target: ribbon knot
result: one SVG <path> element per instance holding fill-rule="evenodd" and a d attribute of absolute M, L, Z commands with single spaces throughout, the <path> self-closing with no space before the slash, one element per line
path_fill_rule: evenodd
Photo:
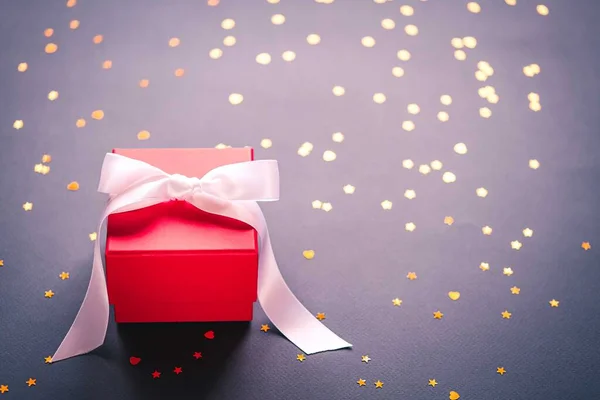
<path fill-rule="evenodd" d="M 202 183 L 200 179 L 196 177 L 189 177 L 179 174 L 173 174 L 169 176 L 167 188 L 168 196 L 173 199 L 189 201 L 193 199 L 194 195 L 202 191 Z"/>

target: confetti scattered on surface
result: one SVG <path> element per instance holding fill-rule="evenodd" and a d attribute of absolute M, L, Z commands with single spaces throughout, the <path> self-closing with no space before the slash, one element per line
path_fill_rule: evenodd
<path fill-rule="evenodd" d="M 361 39 L 361 44 L 365 47 L 369 48 L 374 47 L 376 42 L 374 38 L 370 36 L 366 36 Z"/>
<path fill-rule="evenodd" d="M 207 339 L 211 340 L 215 338 L 215 334 L 214 331 L 210 330 L 210 331 L 205 332 L 204 337 Z"/>
<path fill-rule="evenodd" d="M 412 222 L 410 222 L 405 224 L 405 230 L 409 232 L 413 232 L 416 228 L 416 225 Z"/>
<path fill-rule="evenodd" d="M 67 185 L 67 189 L 70 191 L 75 191 L 79 190 L 80 186 L 78 182 L 74 181 L 72 182 L 71 182 Z"/>
<path fill-rule="evenodd" d="M 131 356 L 129 360 L 130 364 L 134 366 L 138 365 L 141 361 L 141 358 L 135 356 Z"/>
<path fill-rule="evenodd" d="M 91 233 L 90 232 L 89 237 L 90 241 L 95 241 L 97 238 L 97 233 L 95 232 Z"/>
<path fill-rule="evenodd" d="M 435 386 L 439 383 L 434 379 L 429 379 L 428 382 L 428 386 L 434 387 L 435 389 Z"/>
<path fill-rule="evenodd" d="M 470 2 L 467 5 L 467 9 L 472 13 L 478 14 L 481 10 L 481 6 L 476 2 Z"/>
<path fill-rule="evenodd" d="M 501 313 L 503 319 L 510 319 L 512 315 L 512 313 L 511 313 L 506 310 Z"/>
<path fill-rule="evenodd" d="M 157 379 L 160 378 L 160 377 L 162 373 L 156 370 L 155 371 L 151 373 L 153 374 L 152 375 L 153 379 Z"/>
<path fill-rule="evenodd" d="M 375 383 L 374 381 L 375 388 L 383 388 L 383 384 L 385 384 L 379 380 L 378 379 Z"/>
<path fill-rule="evenodd" d="M 496 372 L 501 375 L 504 375 L 506 372 L 505 368 L 503 367 L 498 367 Z"/>
<path fill-rule="evenodd" d="M 438 310 L 439 311 L 434 312 L 433 315 L 434 319 L 442 319 L 443 317 L 443 313 Z"/>
<path fill-rule="evenodd" d="M 554 299 L 552 299 L 549 303 L 551 307 L 558 307 L 559 305 L 559 301 L 558 301 Z"/>
<path fill-rule="evenodd" d="M 416 192 L 413 190 L 409 190 L 411 189 L 407 190 L 406 190 L 404 194 L 404 197 L 410 200 L 415 198 L 416 196 Z"/>
<path fill-rule="evenodd" d="M 4 260 L 0 259 L 0 267 L 3 267 L 4 265 Z"/>
<path fill-rule="evenodd" d="M 202 358 L 202 353 L 200 352 L 194 352 L 192 356 L 197 360 Z M 267 327 L 268 329 L 268 325 L 266 325 Z"/>
<path fill-rule="evenodd" d="M 28 68 L 28 64 L 24 62 L 18 64 L 17 69 L 20 72 L 25 72 Z"/>
<path fill-rule="evenodd" d="M 344 194 L 353 194 L 355 191 L 355 187 L 349 184 L 348 184 L 343 187 Z"/>
<path fill-rule="evenodd" d="M 324 202 L 321 207 L 322 210 L 328 212 L 332 210 L 332 206 L 331 203 L 327 202 Z"/>
<path fill-rule="evenodd" d="M 407 278 L 410 280 L 416 280 L 417 278 L 417 276 L 415 272 L 410 272 L 407 274 Z"/>
<path fill-rule="evenodd" d="M 454 218 L 450 216 L 446 216 L 444 219 L 444 224 L 449 225 L 447 226 L 451 226 L 454 222 Z"/>
<path fill-rule="evenodd" d="M 47 290 L 49 291 L 45 291 L 44 297 L 48 298 L 52 298 L 54 296 L 54 292 L 51 290 Z"/>
<path fill-rule="evenodd" d="M 317 313 L 316 316 L 317 319 L 321 321 L 325 319 L 326 318 L 325 313 Z"/>
<path fill-rule="evenodd" d="M 538 13 L 539 14 L 543 16 L 547 16 L 549 14 L 549 10 L 547 6 L 542 4 L 536 6 L 536 10 Z"/>
<path fill-rule="evenodd" d="M 492 229 L 492 228 L 488 226 L 484 226 L 482 229 L 483 234 L 486 235 L 491 235 L 493 230 Z"/>
<path fill-rule="evenodd" d="M 182 373 L 183 372 L 182 367 L 175 367 L 173 371 L 176 375 L 178 375 Z"/>
<path fill-rule="evenodd" d="M 9 386 L 7 385 L 0 385 L 0 394 L 4 394 L 4 393 L 9 391 Z"/>
<path fill-rule="evenodd" d="M 487 189 L 486 189 L 482 187 L 481 188 L 477 188 L 476 191 L 477 196 L 483 198 L 487 197 L 488 193 Z"/>
<path fill-rule="evenodd" d="M 29 386 L 27 387 L 35 386 L 36 384 L 36 379 L 32 378 L 29 378 L 26 382 L 26 384 Z"/>
<path fill-rule="evenodd" d="M 489 263 L 483 262 L 481 264 L 480 262 L 479 268 L 483 271 L 488 271 L 490 268 Z"/>
<path fill-rule="evenodd" d="M 460 399 L 460 394 L 458 392 L 454 391 L 450 391 L 449 394 L 449 400 L 456 400 Z"/>
<path fill-rule="evenodd" d="M 513 273 L 513 271 L 511 267 L 507 267 L 503 268 L 503 274 L 507 276 L 511 276 Z"/>
<path fill-rule="evenodd" d="M 229 96 L 229 102 L 233 105 L 238 105 L 242 103 L 244 98 L 243 99 L 243 95 L 236 93 L 234 93 Z"/>
<path fill-rule="evenodd" d="M 393 305 L 396 306 L 401 306 L 402 302 L 402 300 L 398 298 L 396 298 L 392 300 Z"/>
<path fill-rule="evenodd" d="M 303 362 L 306 358 L 303 354 L 298 354 L 296 358 L 296 360 L 301 361 L 299 362 Z"/>
<path fill-rule="evenodd" d="M 48 356 L 44 358 L 45 363 L 48 364 L 52 363 L 52 356 Z"/>
<path fill-rule="evenodd" d="M 23 128 L 24 124 L 25 123 L 21 120 L 15 120 L 13 124 L 13 128 L 18 130 Z"/>
<path fill-rule="evenodd" d="M 366 380 L 362 379 L 358 379 L 356 383 L 360 386 L 366 386 Z"/>
<path fill-rule="evenodd" d="M 454 291 L 452 291 L 448 293 L 449 298 L 454 301 L 458 300 L 461 297 L 460 292 Z"/>
<path fill-rule="evenodd" d="M 59 276 L 61 280 L 65 280 L 70 278 L 70 274 L 67 272 L 62 272 Z"/>
<path fill-rule="evenodd" d="M 511 248 L 514 250 L 518 250 L 522 247 L 522 243 L 517 240 L 513 241 L 511 241 Z"/>
<path fill-rule="evenodd" d="M 31 211 L 33 208 L 33 203 L 29 202 L 27 202 L 22 205 L 24 206 L 22 206 L 25 211 Z"/>
<path fill-rule="evenodd" d="M 272 147 L 272 143 L 271 139 L 265 138 L 266 139 L 262 139 L 260 143 L 261 147 L 267 149 Z"/>
<path fill-rule="evenodd" d="M 521 293 L 520 292 L 521 289 L 515 286 L 510 289 L 510 290 L 513 295 L 517 295 Z"/>
<path fill-rule="evenodd" d="M 335 152 L 330 150 L 326 150 L 323 154 L 323 160 L 327 162 L 329 162 L 334 161 L 337 157 L 337 156 Z"/>
<path fill-rule="evenodd" d="M 308 44 L 312 45 L 316 45 L 320 43 L 321 39 L 321 37 L 317 34 L 309 34 L 306 39 Z"/>
<path fill-rule="evenodd" d="M 591 246 L 589 242 L 583 242 L 581 246 L 581 247 L 586 251 L 591 249 Z"/>
<path fill-rule="evenodd" d="M 263 332 L 268 332 L 266 331 L 270 330 L 270 328 L 268 324 L 262 324 L 260 330 Z"/>
<path fill-rule="evenodd" d="M 388 200 L 383 200 L 385 201 L 381 202 L 381 207 L 385 210 L 391 210 L 392 208 L 392 202 Z"/>
<path fill-rule="evenodd" d="M 361 362 L 368 363 L 368 362 L 372 360 L 371 359 L 368 355 L 362 355 L 361 358 Z"/>

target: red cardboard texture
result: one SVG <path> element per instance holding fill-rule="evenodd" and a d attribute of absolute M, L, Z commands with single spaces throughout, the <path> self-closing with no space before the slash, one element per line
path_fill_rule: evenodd
<path fill-rule="evenodd" d="M 107 226 L 106 255 L 106 271 L 109 300 L 114 307 L 116 322 L 197 322 L 220 321 L 248 321 L 252 319 L 252 307 L 257 295 L 258 255 L 258 241 L 256 231 L 245 223 L 204 212 L 184 201 L 171 201 L 139 210 L 109 215 Z M 200 178 L 208 171 L 222 165 L 253 160 L 253 150 L 249 148 L 223 149 L 114 149 L 114 153 L 143 161 L 155 166 L 170 174 L 176 173 Z"/>

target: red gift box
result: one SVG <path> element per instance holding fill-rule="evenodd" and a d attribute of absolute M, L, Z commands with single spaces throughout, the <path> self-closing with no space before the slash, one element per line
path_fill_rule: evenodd
<path fill-rule="evenodd" d="M 184 201 L 175 200 L 129 212 L 113 214 L 108 217 L 106 248 L 106 273 L 109 301 L 114 307 L 116 322 L 193 322 L 216 321 L 248 321 L 252 319 L 252 309 L 257 296 L 258 258 L 258 242 L 256 230 L 243 222 L 207 213 Z M 223 165 L 253 160 L 253 150 L 249 148 L 228 148 L 224 149 L 114 149 L 114 153 L 146 162 L 168 173 L 200 178 L 212 169 Z"/>

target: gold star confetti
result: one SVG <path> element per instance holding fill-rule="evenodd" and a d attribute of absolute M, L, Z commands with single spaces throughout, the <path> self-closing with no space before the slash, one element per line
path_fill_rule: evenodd
<path fill-rule="evenodd" d="M 325 313 L 317 313 L 316 316 L 317 319 L 321 321 L 325 319 L 326 318 Z"/>
<path fill-rule="evenodd" d="M 507 267 L 503 268 L 503 274 L 507 276 L 511 276 L 513 273 L 513 271 L 511 267 Z"/>
<path fill-rule="evenodd" d="M 405 197 L 410 200 L 415 198 L 416 196 L 416 192 L 414 190 L 410 190 L 410 189 L 405 191 L 404 196 Z"/>
<path fill-rule="evenodd" d="M 344 194 L 353 194 L 355 191 L 355 187 L 349 184 L 348 184 L 343 187 Z"/>
<path fill-rule="evenodd" d="M 209 51 L 209 57 L 212 59 L 218 59 L 223 55 L 223 51 L 222 50 L 218 48 L 214 48 Z"/>
<path fill-rule="evenodd" d="M 456 60 L 462 61 L 466 60 L 467 56 L 465 52 L 466 51 L 460 50 L 455 50 L 454 52 L 454 56 Z"/>
<path fill-rule="evenodd" d="M 27 202 L 22 205 L 24 206 L 22 206 L 25 211 L 31 211 L 33 207 L 33 204 L 31 202 Z"/>
<path fill-rule="evenodd" d="M 28 64 L 24 62 L 23 63 L 19 63 L 17 69 L 20 72 L 25 72 L 28 68 Z"/>
<path fill-rule="evenodd" d="M 497 369 L 497 373 L 501 375 L 503 375 L 507 372 L 506 371 L 504 367 L 498 367 Z"/>
<path fill-rule="evenodd" d="M 505 0 L 505 3 L 510 6 L 515 6 L 517 4 L 517 0 Z"/>
<path fill-rule="evenodd" d="M 26 384 L 29 386 L 27 387 L 35 386 L 36 384 L 36 379 L 32 378 L 29 378 L 26 382 Z"/>
<path fill-rule="evenodd" d="M 511 248 L 515 250 L 519 250 L 522 246 L 522 243 L 517 240 L 513 241 L 511 241 Z"/>
<path fill-rule="evenodd" d="M 552 299 L 549 303 L 551 307 L 558 307 L 559 305 L 559 301 L 558 301 L 554 299 Z"/>
<path fill-rule="evenodd" d="M 362 379 L 358 379 L 357 382 L 358 385 L 361 386 L 366 386 L 366 380 Z"/>
<path fill-rule="evenodd" d="M 515 286 L 513 286 L 510 290 L 513 295 L 517 295 L 521 293 L 520 292 L 521 289 Z"/>
<path fill-rule="evenodd" d="M 298 354 L 296 359 L 301 362 L 302 362 L 307 358 L 302 354 Z"/>
<path fill-rule="evenodd" d="M 309 155 L 312 151 L 313 150 L 313 146 L 312 143 L 308 142 L 306 142 L 302 144 L 298 150 L 298 155 L 305 157 Z"/>
<path fill-rule="evenodd" d="M 477 43 L 477 42 L 476 38 L 469 36 L 463 38 L 463 42 L 464 46 L 470 49 L 474 49 L 476 47 Z"/>
<path fill-rule="evenodd" d="M 412 103 L 407 105 L 407 112 L 414 115 L 418 114 L 420 111 L 420 107 L 416 104 Z"/>
<path fill-rule="evenodd" d="M 481 117 L 486 118 L 487 118 L 491 117 L 492 113 L 490 109 L 486 107 L 481 107 L 479 111 Z"/>
<path fill-rule="evenodd" d="M 416 228 L 416 225 L 412 222 L 410 222 L 405 224 L 405 230 L 409 232 L 413 232 Z"/>
<path fill-rule="evenodd" d="M 95 241 L 97 238 L 97 233 L 95 232 L 91 233 L 90 232 L 89 237 L 90 241 Z"/>
<path fill-rule="evenodd" d="M 361 362 L 368 363 L 371 359 L 368 355 L 365 355 L 361 356 Z"/>
<path fill-rule="evenodd" d="M 484 226 L 482 229 L 482 233 L 485 235 L 491 235 L 492 233 L 492 228 L 488 226 Z"/>
<path fill-rule="evenodd" d="M 483 263 L 480 263 L 479 268 L 483 271 L 488 271 L 490 268 L 489 264 L 485 262 L 481 262 Z"/>
<path fill-rule="evenodd" d="M 70 274 L 67 272 L 63 272 L 59 275 L 60 279 L 65 280 L 70 278 Z"/>
<path fill-rule="evenodd" d="M 277 25 L 282 25 L 285 21 L 285 16 L 281 14 L 276 14 L 272 16 L 271 19 L 272 24 Z"/>
<path fill-rule="evenodd" d="M 591 246 L 589 242 L 583 242 L 581 246 L 581 247 L 586 251 L 591 249 Z"/>
<path fill-rule="evenodd" d="M 446 216 L 444 219 L 444 224 L 449 225 L 447 226 L 451 226 L 454 222 L 454 218 L 450 216 Z"/>
<path fill-rule="evenodd" d="M 540 164 L 538 160 L 532 159 L 533 160 L 529 160 L 529 166 L 530 168 L 535 170 L 539 168 L 540 166 Z"/>
<path fill-rule="evenodd" d="M 48 356 L 44 358 L 45 363 L 47 364 L 52 363 L 52 356 Z"/>
<path fill-rule="evenodd" d="M 3 267 L 4 265 L 4 260 L 0 259 L 0 267 Z"/>
<path fill-rule="evenodd" d="M 50 101 L 54 101 L 55 100 L 59 97 L 59 93 L 58 92 L 53 90 L 54 91 L 50 91 L 47 96 Z"/>
<path fill-rule="evenodd" d="M 272 143 L 271 139 L 265 138 L 266 139 L 262 139 L 260 143 L 261 147 L 267 149 L 272 147 Z"/>
<path fill-rule="evenodd" d="M 385 210 L 391 210 L 392 208 L 392 202 L 388 200 L 385 200 L 381 202 L 381 207 Z"/>
<path fill-rule="evenodd" d="M 533 232 L 534 231 L 529 228 L 525 228 L 522 232 L 525 237 L 532 237 L 533 233 Z"/>
<path fill-rule="evenodd" d="M 344 138 L 344 136 L 342 132 L 336 132 L 332 134 L 332 139 L 334 142 L 339 143 L 343 142 Z"/>
<path fill-rule="evenodd" d="M 327 212 L 331 211 L 332 210 L 332 206 L 331 203 L 327 202 L 324 202 L 321 207 L 321 209 Z"/>
<path fill-rule="evenodd" d="M 459 38 L 456 37 L 451 39 L 451 45 L 456 49 L 460 49 L 464 47 L 463 40 L 460 38 Z"/>
<path fill-rule="evenodd" d="M 476 193 L 478 197 L 486 198 L 485 197 L 487 196 L 488 192 L 486 188 L 481 187 L 481 188 L 476 189 Z"/>
<path fill-rule="evenodd" d="M 311 204 L 314 210 L 315 209 L 321 209 L 323 203 L 319 200 L 313 200 Z"/>
<path fill-rule="evenodd" d="M 458 300 L 461 297 L 460 292 L 456 291 L 452 291 L 448 293 L 449 298 L 454 301 Z"/>
<path fill-rule="evenodd" d="M 235 26 L 235 22 L 233 19 L 227 18 L 222 21 L 221 26 L 223 29 L 228 30 L 233 29 Z"/>
<path fill-rule="evenodd" d="M 54 292 L 51 290 L 47 290 L 49 291 L 45 291 L 45 295 L 43 295 L 47 298 L 52 298 L 54 296 Z"/>
<path fill-rule="evenodd" d="M 223 44 L 228 47 L 234 46 L 235 45 L 237 41 L 235 37 L 233 36 L 228 36 L 223 39 Z M 269 61 L 270 63 L 270 55 L 269 55 L 266 53 L 262 53 L 260 54 L 265 54 L 268 56 L 268 60 L 267 65 Z M 260 63 L 259 60 L 259 58 L 258 55 L 256 61 Z"/>
<path fill-rule="evenodd" d="M 469 2 L 467 5 L 467 9 L 468 11 L 476 14 L 480 12 L 481 10 L 481 6 L 476 2 Z"/>
<path fill-rule="evenodd" d="M 414 36 L 418 35 L 419 29 L 418 31 L 418 27 L 412 24 L 408 24 L 410 25 L 406 25 L 404 29 L 405 33 L 409 36 Z"/>
<path fill-rule="evenodd" d="M 270 328 L 268 324 L 262 324 L 260 330 L 263 332 L 267 332 Z"/>
<path fill-rule="evenodd" d="M 67 0 L 66 5 L 66 6 L 70 8 L 74 7 L 77 3 L 77 0 Z"/>
<path fill-rule="evenodd" d="M 393 305 L 396 306 L 401 306 L 402 302 L 402 300 L 398 298 L 396 298 L 392 300 Z"/>
<path fill-rule="evenodd" d="M 412 169 L 414 166 L 415 165 L 413 161 L 409 159 L 406 159 L 402 161 L 402 164 L 403 168 L 410 169 Z"/>
<path fill-rule="evenodd" d="M 93 43 L 95 44 L 99 44 L 103 42 L 103 35 L 97 35 L 93 37 Z"/>
<path fill-rule="evenodd" d="M 0 394 L 4 394 L 4 393 L 9 391 L 9 386 L 7 385 L 0 385 Z"/>
<path fill-rule="evenodd" d="M 432 387 L 434 387 L 439 383 L 434 379 L 429 379 L 428 385 Z"/>
<path fill-rule="evenodd" d="M 384 383 L 379 380 L 375 381 L 377 382 L 374 382 L 375 387 L 378 388 L 382 388 Z"/>
<path fill-rule="evenodd" d="M 72 182 L 71 182 L 67 185 L 67 189 L 70 191 L 75 191 L 79 190 L 80 186 L 79 186 L 78 182 L 74 181 Z"/>
<path fill-rule="evenodd" d="M 105 60 L 102 65 L 102 68 L 105 69 L 111 69 L 112 67 L 112 61 L 110 60 Z"/>
<path fill-rule="evenodd" d="M 511 313 L 506 310 L 501 313 L 503 319 L 510 319 L 512 315 L 512 313 Z"/>
<path fill-rule="evenodd" d="M 24 125 L 24 122 L 21 120 L 15 120 L 13 124 L 13 128 L 17 130 L 22 129 Z"/>
<path fill-rule="evenodd" d="M 91 117 L 93 119 L 98 120 L 102 120 L 104 117 L 104 112 L 101 110 L 96 110 L 92 112 Z"/>
<path fill-rule="evenodd" d="M 438 310 L 439 311 L 434 312 L 433 315 L 434 319 L 442 319 L 443 315 L 443 313 Z"/>

